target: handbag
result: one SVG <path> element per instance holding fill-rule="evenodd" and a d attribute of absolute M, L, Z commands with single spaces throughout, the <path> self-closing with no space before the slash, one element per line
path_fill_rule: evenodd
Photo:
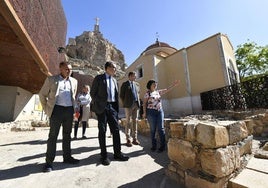
<path fill-rule="evenodd" d="M 83 114 L 83 106 L 81 105 L 79 109 L 79 114 L 80 114 L 78 118 L 78 121 L 81 121 Z"/>

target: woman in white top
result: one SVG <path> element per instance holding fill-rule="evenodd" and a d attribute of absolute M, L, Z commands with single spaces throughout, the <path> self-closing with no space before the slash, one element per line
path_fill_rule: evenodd
<path fill-rule="evenodd" d="M 157 147 L 156 132 L 157 128 L 160 140 L 160 146 L 158 150 L 158 152 L 162 152 L 165 150 L 166 146 L 165 134 L 164 121 L 164 113 L 162 108 L 161 97 L 164 94 L 170 91 L 173 87 L 178 85 L 179 81 L 176 80 L 171 86 L 165 89 L 157 90 L 156 91 L 157 86 L 157 82 L 154 80 L 149 80 L 146 87 L 147 87 L 148 91 L 145 93 L 143 103 L 143 118 L 147 118 L 148 121 L 150 126 L 150 131 L 151 135 L 152 145 L 151 151 L 155 151 Z"/>
<path fill-rule="evenodd" d="M 85 134 L 87 125 L 88 125 L 88 121 L 90 116 L 90 105 L 91 99 L 92 101 L 89 91 L 90 93 L 90 89 L 89 85 L 84 85 L 82 89 L 82 92 L 78 94 L 76 101 L 76 112 L 79 112 L 80 115 L 79 115 L 78 119 L 75 119 L 74 134 L 74 139 L 77 139 L 77 135 L 78 127 L 80 120 L 82 123 L 82 138 L 86 138 Z"/>

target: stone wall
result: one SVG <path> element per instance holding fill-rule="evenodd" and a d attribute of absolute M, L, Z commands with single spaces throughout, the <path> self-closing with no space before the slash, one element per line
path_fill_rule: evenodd
<path fill-rule="evenodd" d="M 174 122 L 170 123 L 170 127 L 171 137 L 168 142 L 168 155 L 170 159 L 170 163 L 166 172 L 169 176 L 174 178 L 185 185 L 187 187 L 220 187 L 218 188 L 226 187 L 229 179 L 234 176 L 237 171 L 241 168 L 243 156 L 251 153 L 251 148 L 253 136 L 249 134 L 246 123 L 242 121 L 206 122 L 190 121 L 188 122 Z"/>
<path fill-rule="evenodd" d="M 192 123 L 196 123 L 200 121 L 215 122 L 234 121 L 244 121 L 246 124 L 249 134 L 249 135 L 258 136 L 268 136 L 268 110 L 264 109 L 263 110 L 249 111 L 245 112 L 223 111 L 221 111 L 207 112 L 206 115 L 195 115 L 184 117 L 180 119 L 175 119 L 165 118 L 164 122 L 165 126 L 166 135 L 167 141 L 170 137 L 171 139 L 170 124 L 171 122 Z M 148 123 L 146 119 L 140 119 L 142 120 L 138 120 L 138 129 L 139 133 L 148 136 L 150 132 L 150 128 Z M 125 118 L 121 118 L 121 124 L 124 128 L 125 124 Z"/>
<path fill-rule="evenodd" d="M 254 135 L 255 136 L 268 136 L 268 110 L 266 109 L 257 109 L 259 110 L 243 111 L 217 111 L 209 112 L 209 114 L 210 114 L 217 117 L 218 119 L 233 120 L 242 120 L 246 122 L 247 126 L 249 129 L 250 134 Z"/>
<path fill-rule="evenodd" d="M 245 165 L 252 151 L 252 147 L 253 135 L 258 136 L 263 136 L 267 135 L 268 119 L 268 110 L 253 113 L 223 112 L 221 113 L 221 117 L 216 118 L 210 115 L 201 115 L 183 118 L 184 119 L 165 119 L 165 127 L 167 140 L 168 152 L 170 163 L 165 173 L 170 177 L 190 188 L 194 187 L 197 188 L 220 188 L 227 187 L 228 181 L 238 173 Z M 138 133 L 149 136 L 150 132 L 150 128 L 146 119 L 138 120 Z M 125 119 L 124 118 L 120 121 L 123 128 L 125 125 Z"/>

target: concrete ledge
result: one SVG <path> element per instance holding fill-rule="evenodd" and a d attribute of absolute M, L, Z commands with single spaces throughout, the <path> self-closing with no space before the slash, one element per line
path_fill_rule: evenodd
<path fill-rule="evenodd" d="M 246 167 L 240 174 L 233 179 L 230 180 L 229 185 L 228 187 L 231 188 L 246 188 L 244 187 L 251 188 L 267 188 L 268 186 L 268 160 L 255 158 L 251 158 Z"/>
<path fill-rule="evenodd" d="M 268 186 L 268 174 L 261 173 L 254 170 L 246 169 L 245 169 L 235 178 L 230 180 L 229 183 L 228 188 L 267 188 Z"/>
<path fill-rule="evenodd" d="M 268 186 L 268 160 L 264 159 L 253 158 L 251 159 L 250 160 L 247 165 L 246 168 L 251 169 L 255 169 L 253 170 L 258 171 L 262 173 L 266 174 L 267 180 L 267 188 Z"/>

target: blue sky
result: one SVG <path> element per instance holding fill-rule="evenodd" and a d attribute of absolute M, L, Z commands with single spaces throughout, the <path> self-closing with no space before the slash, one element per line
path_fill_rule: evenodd
<path fill-rule="evenodd" d="M 129 65 L 134 62 L 143 51 L 156 40 L 156 32 L 160 41 L 165 42 L 178 49 L 189 46 L 198 42 L 219 32 L 227 34 L 235 50 L 238 45 L 246 43 L 248 39 L 262 46 L 268 45 L 268 1 L 266 0 L 170 0 L 99 0 L 95 1 L 91 0 L 61 0 L 67 20 L 67 33 L 66 42 L 70 37 L 74 38 L 80 35 L 85 31 L 93 31 L 96 17 L 100 18 L 100 30 L 105 38 L 116 46 L 124 54 L 126 63 Z"/>

